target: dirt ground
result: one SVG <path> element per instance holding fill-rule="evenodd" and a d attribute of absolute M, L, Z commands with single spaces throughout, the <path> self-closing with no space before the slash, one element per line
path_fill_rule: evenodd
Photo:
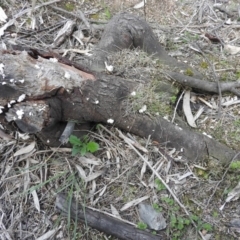
<path fill-rule="evenodd" d="M 152 142 L 151 138 L 143 139 L 128 133 L 122 133 L 148 151 L 134 151 L 128 143 L 119 137 L 119 131 L 111 126 L 98 125 L 88 133 L 91 140 L 99 144 L 100 149 L 93 154 L 72 156 L 70 148 L 51 148 L 44 146 L 36 136 L 23 134 L 16 131 L 7 133 L 13 138 L 6 140 L 0 139 L 0 239 L 27 239 L 90 239 L 116 239 L 81 223 L 73 221 L 62 215 L 55 207 L 56 194 L 63 191 L 74 197 L 82 204 L 102 212 L 112 214 L 135 224 L 141 229 L 145 228 L 139 215 L 137 200 L 143 197 L 157 211 L 161 212 L 166 222 L 166 228 L 160 231 L 165 233 L 168 239 L 177 240 L 191 240 L 202 239 L 211 240 L 240 239 L 240 205 L 238 184 L 240 180 L 240 156 L 236 157 L 229 166 L 221 166 L 216 159 L 206 159 L 198 163 L 193 159 L 181 159 L 176 149 L 164 149 L 173 161 L 163 155 L 159 148 L 163 143 Z M 113 1 L 105 0 L 57 1 L 26 1 L 2 0 L 0 5 L 8 17 L 7 21 L 15 18 L 14 23 L 6 29 L 1 38 L 1 49 L 9 46 L 10 43 L 42 49 L 51 49 L 62 54 L 68 49 L 92 49 L 98 41 L 105 26 L 111 17 L 121 11 L 126 11 L 143 17 L 150 24 L 162 45 L 168 50 L 169 54 L 195 67 L 210 81 L 235 81 L 240 79 L 240 30 L 240 6 L 238 1 L 218 0 L 148 0 L 145 7 L 136 8 L 140 0 Z M 208 135 L 236 150 L 240 151 L 240 116 L 239 97 L 225 93 L 219 101 L 219 95 L 192 93 L 192 101 L 196 107 L 195 114 L 201 106 L 205 109 L 196 122 L 198 127 L 194 130 Z M 155 77 L 156 66 L 151 58 L 140 51 L 135 50 L 131 52 L 124 51 L 112 57 L 112 64 L 125 72 L 125 76 L 136 78 L 140 72 L 145 72 L 144 77 Z M 52 44 L 58 32 L 69 19 L 74 20 L 84 36 L 81 40 L 83 44 L 71 37 L 54 49 Z M 165 118 L 172 119 L 175 106 L 172 102 L 164 113 Z M 79 53 L 69 51 L 66 56 L 77 61 Z M 79 18 L 81 11 L 92 28 L 88 28 Z M 156 177 L 143 158 L 157 171 L 161 178 Z M 182 110 L 178 108 L 179 119 L 186 120 Z M 150 230 L 154 235 L 159 231 Z M 0 29 L 5 23 L 0 21 Z M 165 190 L 168 185 L 171 191 Z M 40 6 L 33 11 L 34 6 Z"/>

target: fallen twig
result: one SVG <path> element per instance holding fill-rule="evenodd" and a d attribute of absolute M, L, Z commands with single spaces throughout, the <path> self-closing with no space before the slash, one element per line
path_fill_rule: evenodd
<path fill-rule="evenodd" d="M 219 89 L 220 88 L 222 93 L 225 92 L 230 92 L 238 96 L 240 96 L 240 91 L 235 88 L 240 88 L 240 81 L 228 82 L 219 82 L 219 85 L 220 86 L 218 87 L 218 83 L 214 82 L 208 82 L 210 81 L 203 80 L 188 76 L 178 73 L 169 71 L 165 71 L 165 74 L 171 78 L 171 79 L 176 81 L 181 84 L 192 88 L 201 90 L 206 92 L 215 93 L 219 93 Z"/>

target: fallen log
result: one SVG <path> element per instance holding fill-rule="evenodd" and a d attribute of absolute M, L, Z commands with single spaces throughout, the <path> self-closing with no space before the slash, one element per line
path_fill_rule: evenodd
<path fill-rule="evenodd" d="M 146 230 L 141 230 L 137 228 L 133 225 L 122 220 L 115 218 L 112 216 L 99 212 L 93 210 L 87 207 L 83 206 L 74 199 L 69 198 L 66 194 L 61 193 L 57 195 L 56 201 L 56 205 L 57 209 L 61 211 L 64 216 L 70 216 L 74 220 L 86 224 L 86 225 L 94 228 L 107 234 L 118 238 L 123 240 L 127 239 L 131 240 L 166 240 L 167 236 L 163 232 L 159 232 L 158 235 L 155 235 L 150 232 Z"/>
<path fill-rule="evenodd" d="M 140 47 L 169 65 L 174 65 L 181 69 L 187 68 L 187 65 L 180 63 L 168 56 L 165 50 L 160 46 L 146 22 L 126 13 L 116 16 L 109 24 L 93 56 L 92 60 L 76 64 L 70 62 L 53 53 L 45 54 L 34 51 L 34 57 L 30 56 L 27 52 L 7 51 L 1 53 L 0 62 L 4 65 L 0 82 L 0 111 L 7 121 L 1 120 L 2 125 L 7 127 L 7 122 L 15 122 L 21 131 L 36 134 L 47 144 L 52 146 L 60 143 L 59 139 L 67 121 L 74 121 L 80 123 L 90 122 L 111 124 L 123 130 L 131 132 L 142 137 L 150 137 L 164 146 L 174 148 L 181 153 L 183 157 L 189 160 L 200 160 L 211 157 L 217 159 L 224 164 L 230 162 L 236 152 L 224 145 L 199 133 L 193 131 L 186 127 L 179 127 L 158 116 L 151 116 L 130 110 L 128 106 L 137 101 L 131 94 L 145 88 L 147 84 L 143 82 L 137 82 L 130 79 L 123 79 L 117 76 L 96 72 L 105 69 L 106 52 L 110 52 L 129 47 Z M 111 35 L 111 30 L 117 21 L 118 25 Z M 196 77 L 202 77 L 198 72 L 194 71 Z M 88 68 L 87 72 L 81 71 Z"/>

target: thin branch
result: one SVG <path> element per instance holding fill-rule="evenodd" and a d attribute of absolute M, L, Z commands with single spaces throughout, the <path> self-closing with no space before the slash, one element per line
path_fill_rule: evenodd
<path fill-rule="evenodd" d="M 217 82 L 212 82 L 205 80 L 200 79 L 193 77 L 188 76 L 180 73 L 168 71 L 164 71 L 164 72 L 168 77 L 185 86 L 186 86 L 204 91 L 210 93 L 219 93 L 219 87 L 220 87 L 222 93 L 225 92 L 229 92 L 233 93 L 238 96 L 240 96 L 240 91 L 239 91 L 235 88 L 240 88 L 240 81 L 224 82 L 219 82 L 219 86 Z"/>
<path fill-rule="evenodd" d="M 178 100 L 174 109 L 173 117 L 171 122 L 173 123 L 175 118 L 176 113 L 179 103 L 183 96 L 185 92 L 185 89 L 181 94 L 179 98 L 178 99 Z"/>
<path fill-rule="evenodd" d="M 210 66 L 212 70 L 215 82 L 217 82 L 218 90 L 219 97 L 218 102 L 219 102 L 218 107 L 218 118 L 220 118 L 221 114 L 221 109 L 222 109 L 221 105 L 222 99 L 222 91 L 219 79 L 216 74 L 215 68 L 208 58 L 204 53 L 199 45 L 198 46 L 200 50 L 200 52 L 205 59 L 208 63 Z"/>

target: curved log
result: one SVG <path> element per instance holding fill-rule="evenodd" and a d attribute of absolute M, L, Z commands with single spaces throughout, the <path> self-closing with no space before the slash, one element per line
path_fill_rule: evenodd
<path fill-rule="evenodd" d="M 235 154 L 235 151 L 205 136 L 190 130 L 189 128 L 181 128 L 170 123 L 160 117 L 152 117 L 137 112 L 129 111 L 126 103 L 134 101 L 131 97 L 131 93 L 144 86 L 140 83 L 101 73 L 87 73 L 77 69 L 78 64 L 73 64 L 75 67 L 64 64 L 64 59 L 62 58 L 57 61 L 48 58 L 52 55 L 50 53 L 46 59 L 40 56 L 36 59 L 31 57 L 25 52 L 15 52 L 14 55 L 8 52 L 0 54 L 0 61 L 4 66 L 4 71 L 0 80 L 0 111 L 5 115 L 8 122 L 14 121 L 22 131 L 32 133 L 37 133 L 46 144 L 51 145 L 61 144 L 58 140 L 63 130 L 64 122 L 68 121 L 104 123 L 111 123 L 115 126 L 143 137 L 151 136 L 153 140 L 182 152 L 183 157 L 190 159 L 201 159 L 212 157 L 217 159 L 224 163 L 229 162 Z M 156 41 L 152 32 L 145 22 L 135 17 L 129 17 L 129 14 L 121 14 L 113 19 L 113 22 L 119 21 L 119 26 L 123 26 L 123 30 L 116 28 L 116 32 L 112 35 L 105 34 L 99 44 L 99 48 L 94 55 L 93 62 L 95 65 L 96 55 L 101 66 L 106 56 L 102 54 L 104 48 L 115 51 L 120 47 L 135 47 L 139 46 L 144 48 L 148 53 L 153 53 L 169 64 L 178 62 L 169 57 L 165 51 Z M 111 48 L 116 33 L 119 41 Z M 109 37 L 113 40 L 104 42 L 105 36 Z M 113 27 L 111 21 L 105 31 Z M 149 40 L 154 41 L 151 46 Z M 129 18 L 132 19 L 128 25 Z M 5 122 L 0 123 L 6 126 Z M 54 58 L 58 56 L 53 54 Z M 70 64 L 68 60 L 66 64 Z"/>
<path fill-rule="evenodd" d="M 105 66 L 104 62 L 107 61 L 107 57 L 110 53 L 120 51 L 127 48 L 139 48 L 143 50 L 155 58 L 159 59 L 162 63 L 172 67 L 173 69 L 177 69 L 183 71 L 190 68 L 196 78 L 201 78 L 202 76 L 199 72 L 192 68 L 188 65 L 184 63 L 179 62 L 174 58 L 170 57 L 164 48 L 160 44 L 157 38 L 154 34 L 152 30 L 146 21 L 134 15 L 127 13 L 123 12 L 114 16 L 111 20 L 106 26 L 104 30 L 103 34 L 97 46 L 91 59 L 88 63 L 91 69 L 95 71 L 100 71 L 100 72 L 105 70 Z"/>
<path fill-rule="evenodd" d="M 166 73 L 172 80 L 176 81 L 182 85 L 194 88 L 194 90 L 199 90 L 202 92 L 213 93 L 218 94 L 219 92 L 217 82 L 212 82 L 205 80 L 201 80 L 193 77 L 187 76 L 174 72 L 172 72 L 166 71 Z M 230 92 L 238 96 L 240 96 L 240 91 L 237 89 L 240 88 L 240 81 L 235 81 L 233 82 L 219 82 L 219 84 L 221 92 Z"/>

